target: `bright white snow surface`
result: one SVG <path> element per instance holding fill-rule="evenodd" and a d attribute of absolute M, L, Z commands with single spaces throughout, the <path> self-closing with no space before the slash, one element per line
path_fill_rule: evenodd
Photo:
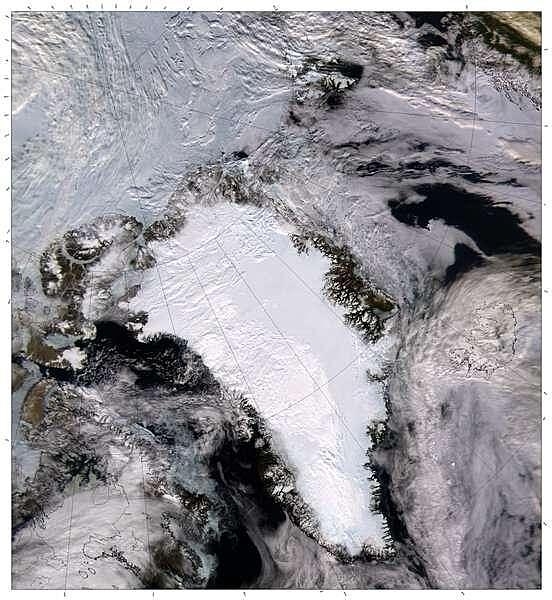
<path fill-rule="evenodd" d="M 81 369 L 83 365 L 82 364 L 83 359 L 87 356 L 81 349 L 75 347 L 66 349 L 62 354 L 62 357 L 68 361 L 75 370 Z"/>
<path fill-rule="evenodd" d="M 391 343 L 389 339 L 372 346 L 365 345 L 356 333 L 344 325 L 340 311 L 323 296 L 323 277 L 328 268 L 328 260 L 316 250 L 299 255 L 289 239 L 290 230 L 265 209 L 225 204 L 208 208 L 196 206 L 190 211 L 187 224 L 175 239 L 154 245 L 159 267 L 149 271 L 138 296 L 133 299 L 131 309 L 148 311 L 150 319 L 143 333 L 170 332 L 186 339 L 221 382 L 240 391 L 254 403 L 271 428 L 276 447 L 295 469 L 298 489 L 319 520 L 320 531 L 327 541 L 344 545 L 350 553 L 357 553 L 365 543 L 381 548 L 383 517 L 370 511 L 371 485 L 366 468 L 366 451 L 370 444 L 365 428 L 372 419 L 383 418 L 385 413 L 381 385 L 367 381 L 366 369 L 378 370 Z"/>

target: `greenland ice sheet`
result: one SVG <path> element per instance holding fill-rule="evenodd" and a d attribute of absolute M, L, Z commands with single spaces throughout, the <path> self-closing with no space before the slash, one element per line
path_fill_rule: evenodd
<path fill-rule="evenodd" d="M 382 548 L 383 517 L 371 511 L 371 482 L 365 464 L 369 441 L 365 429 L 372 419 L 383 419 L 385 415 L 381 384 L 368 382 L 366 370 L 377 370 L 390 344 L 389 339 L 368 348 L 351 329 L 344 325 L 340 311 L 325 299 L 322 291 L 324 274 L 328 269 L 328 260 L 316 250 L 300 256 L 291 243 L 288 230 L 267 210 L 220 203 L 214 207 L 196 207 L 190 211 L 187 224 L 175 239 L 154 245 L 159 272 L 153 268 L 143 282 L 141 291 L 129 308 L 148 312 L 149 318 L 143 334 L 149 335 L 159 332 L 173 333 L 189 341 L 215 375 L 226 385 L 239 390 L 252 401 L 271 428 L 276 445 L 295 469 L 298 489 L 319 520 L 320 532 L 328 542 L 344 545 L 350 553 L 358 553 L 365 543 Z"/>
<path fill-rule="evenodd" d="M 94 529 L 106 544 L 86 546 L 88 556 L 111 553 L 113 525 L 122 510 L 120 546 L 135 565 L 150 566 L 158 554 L 128 538 L 167 533 L 161 513 L 169 509 L 156 483 L 165 460 L 179 463 L 168 489 L 204 478 L 218 489 L 210 498 L 222 529 L 201 536 L 206 545 L 237 538 L 230 555 L 209 549 L 193 581 L 162 573 L 165 586 L 250 587 L 350 588 L 540 588 L 540 257 L 502 255 L 507 243 L 497 215 L 520 237 L 541 238 L 540 39 L 525 47 L 536 60 L 531 70 L 518 58 L 523 38 L 486 40 L 479 31 L 498 14 L 454 14 L 442 19 L 404 13 L 58 13 L 12 13 L 12 163 L 14 278 L 20 290 L 14 298 L 14 381 L 25 378 L 13 400 L 15 524 L 30 516 L 14 545 L 14 587 L 150 587 L 148 571 L 137 577 L 105 557 L 96 577 L 80 578 L 78 553 Z M 61 234 L 111 212 L 137 218 L 145 228 L 166 213 L 199 172 L 217 172 L 218 164 L 236 174 L 245 163 L 256 182 L 269 166 L 269 178 L 258 186 L 291 220 L 347 246 L 374 284 L 396 300 L 397 315 L 372 353 L 342 326 L 340 312 L 323 299 L 315 305 L 327 263 L 321 254 L 297 255 L 271 214 L 234 207 L 196 208 L 179 237 L 156 245 L 166 302 L 155 269 L 140 272 L 147 286 L 131 307 L 151 311 L 148 331 L 174 331 L 191 341 L 222 381 L 240 390 L 260 410 L 277 450 L 294 468 L 298 485 L 328 541 L 342 541 L 352 552 L 384 526 L 370 510 L 365 425 L 382 412 L 380 384 L 366 382 L 363 371 L 386 367 L 387 434 L 369 458 L 384 470 L 377 476 L 394 503 L 386 507 L 396 555 L 390 561 L 342 561 L 304 533 L 293 514 L 275 531 L 252 532 L 267 521 L 260 489 L 251 512 L 250 483 L 234 473 L 231 452 L 223 486 L 200 460 L 184 460 L 173 439 L 158 434 L 150 473 L 133 462 L 126 472 L 134 501 L 126 506 L 117 495 L 97 508 L 86 485 L 71 498 L 66 495 L 80 482 L 65 457 L 89 453 L 108 463 L 102 473 L 121 479 L 118 457 L 128 440 L 139 444 L 149 432 L 142 425 L 169 427 L 192 458 L 196 450 L 180 423 L 194 423 L 197 415 L 216 413 L 220 393 L 166 397 L 166 389 L 130 389 L 117 352 L 104 355 L 100 371 L 76 349 L 91 343 L 95 328 L 68 307 L 78 303 L 44 295 L 39 257 Z M 134 245 L 123 253 L 116 243 L 88 271 L 90 285 L 80 305 L 88 321 L 125 320 L 124 283 L 143 284 L 133 272 Z M 201 433 L 200 445 L 243 450 L 256 435 L 235 445 L 248 411 L 235 415 L 230 401 Z M 24 420 L 46 389 L 39 379 L 52 364 L 36 353 L 38 341 L 55 346 L 66 368 L 47 372 L 61 404 L 44 400 L 44 418 L 36 428 Z M 363 67 L 361 78 L 350 87 L 334 72 L 331 80 L 340 85 L 339 104 L 324 101 L 321 71 L 337 60 Z M 89 375 L 98 385 L 106 371 L 117 375 L 101 405 L 78 392 L 65 380 Z M 250 577 L 255 562 L 243 555 L 252 542 L 260 548 L 259 572 Z M 510 13 L 514 31 L 529 17 L 540 28 L 537 13 Z M 202 515 L 182 497 L 179 513 L 195 522 Z M 54 551 L 60 557 L 51 580 L 44 563 Z M 419 191 L 444 190 L 442 207 Z M 156 493 L 145 507 L 141 487 Z M 177 529 L 194 549 L 188 526 Z M 291 272 L 263 243 L 263 239 L 292 268 Z M 82 405 L 101 417 L 93 425 Z M 47 531 L 33 525 L 46 514 Z M 447 204 L 459 207 L 455 216 L 442 209 Z M 146 365 L 154 370 L 159 362 L 157 354 Z M 140 414 L 127 409 L 139 401 Z M 66 534 L 74 511 L 69 545 Z M 245 545 L 238 535 L 248 527 Z"/>

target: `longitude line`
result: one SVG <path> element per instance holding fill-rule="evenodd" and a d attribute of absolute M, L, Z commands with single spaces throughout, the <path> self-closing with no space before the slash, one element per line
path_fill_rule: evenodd
<path fill-rule="evenodd" d="M 208 304 L 219 328 L 231 353 L 235 363 L 242 376 L 242 378 L 248 389 L 251 399 L 260 415 L 260 410 L 254 395 L 250 384 L 237 358 L 237 356 L 232 345 L 229 340 L 216 312 L 207 292 L 200 278 L 194 265 L 190 259 L 187 259 L 197 281 Z"/>
<path fill-rule="evenodd" d="M 68 576 L 69 572 L 70 554 L 71 541 L 72 531 L 73 517 L 74 507 L 74 500 L 76 491 L 77 479 L 78 475 L 74 476 L 71 497 L 70 511 L 68 523 L 67 548 L 66 555 L 66 560 L 64 580 L 64 597 L 67 590 Z M 81 424 L 80 419 L 77 421 L 78 425 L 78 431 L 80 435 Z M 82 398 L 81 400 L 81 409 L 82 407 Z"/>
<path fill-rule="evenodd" d="M 239 270 L 233 261 L 224 249 L 220 242 L 217 240 L 218 246 L 247 288 L 252 296 L 259 305 L 276 330 L 291 350 L 296 360 L 301 366 L 315 385 L 315 387 L 318 383 L 310 371 L 299 356 L 270 313 L 252 288 L 247 280 Z M 321 394 L 337 416 L 338 416 L 349 433 L 359 447 L 363 450 L 365 449 L 353 433 L 343 416 L 336 406 L 330 400 L 327 396 L 322 386 L 320 389 Z"/>

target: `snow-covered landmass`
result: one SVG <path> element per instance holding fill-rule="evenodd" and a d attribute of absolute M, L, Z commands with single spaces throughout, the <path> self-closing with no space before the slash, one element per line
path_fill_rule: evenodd
<path fill-rule="evenodd" d="M 69 362 L 73 369 L 78 369 L 82 368 L 82 362 L 86 355 L 82 351 L 77 348 L 68 348 L 62 353 L 62 357 Z"/>
<path fill-rule="evenodd" d="M 85 13 L 13 13 L 13 180 L 13 587 L 230 588 L 538 588 L 540 584 L 540 18 L 532 13 Z"/>
<path fill-rule="evenodd" d="M 368 348 L 355 332 L 344 325 L 341 311 L 324 297 L 323 279 L 330 262 L 316 250 L 300 256 L 288 237 L 293 230 L 284 227 L 267 210 L 224 204 L 209 208 L 199 207 L 189 213 L 186 225 L 171 244 L 160 242 L 153 245 L 159 267 L 148 272 L 130 308 L 145 310 L 150 318 L 142 333 L 149 335 L 160 332 L 173 333 L 187 340 L 218 379 L 251 400 L 271 427 L 278 447 L 296 470 L 298 489 L 319 520 L 322 534 L 330 543 L 343 545 L 354 555 L 365 545 L 383 547 L 382 535 L 383 518 L 370 510 L 372 481 L 365 467 L 367 446 L 366 427 L 371 421 L 385 419 L 382 384 L 368 382 L 366 371 L 379 372 L 389 355 L 389 339 Z M 331 489 L 335 492 L 329 497 L 320 493 L 320 489 Z"/>

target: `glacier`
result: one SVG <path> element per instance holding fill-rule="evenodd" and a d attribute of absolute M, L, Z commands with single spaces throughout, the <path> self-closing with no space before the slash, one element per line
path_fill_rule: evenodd
<path fill-rule="evenodd" d="M 540 584 L 540 357 L 541 121 L 540 17 L 532 13 L 368 13 L 32 12 L 12 13 L 13 489 L 14 588 L 142 587 L 383 588 L 538 588 Z"/>

